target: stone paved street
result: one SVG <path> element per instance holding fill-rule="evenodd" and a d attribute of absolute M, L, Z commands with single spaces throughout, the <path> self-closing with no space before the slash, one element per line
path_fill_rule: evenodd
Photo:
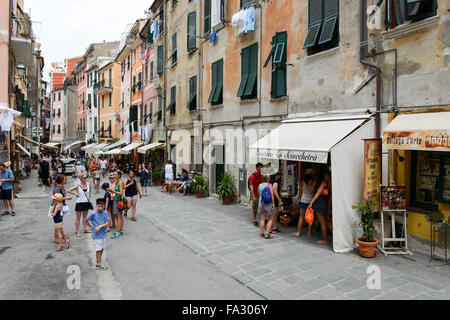
<path fill-rule="evenodd" d="M 429 261 L 429 257 L 421 253 L 414 252 L 414 256 L 383 256 L 379 251 L 375 259 L 363 259 L 355 252 L 343 254 L 334 253 L 330 246 L 324 247 L 317 244 L 318 235 L 314 233 L 310 240 L 305 234 L 300 238 L 294 237 L 295 227 L 282 228 L 282 233 L 275 235 L 273 239 L 262 239 L 258 236 L 259 230 L 252 225 L 250 209 L 240 205 L 223 206 L 217 199 L 198 199 L 192 196 L 184 197 L 162 193 L 158 187 L 152 187 L 150 197 L 139 203 L 138 213 L 190 249 L 240 282 L 268 299 L 400 299 L 450 299 L 450 279 L 448 275 L 450 266 L 439 260 Z M 381 271 L 381 290 L 367 288 L 367 267 L 377 265 Z"/>

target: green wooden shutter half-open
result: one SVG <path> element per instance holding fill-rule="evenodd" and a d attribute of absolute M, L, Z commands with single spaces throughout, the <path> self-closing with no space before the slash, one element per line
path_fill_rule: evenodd
<path fill-rule="evenodd" d="M 163 46 L 158 46 L 157 55 L 157 72 L 160 76 L 163 73 L 164 69 L 164 53 Z"/>
<path fill-rule="evenodd" d="M 287 60 L 287 31 L 282 32 L 278 32 L 272 39 L 272 45 L 276 48 L 275 52 L 273 56 L 272 65 L 271 94 L 271 98 L 277 98 L 286 96 L 287 92 L 286 84 L 287 70 L 286 64 Z"/>
<path fill-rule="evenodd" d="M 244 96 L 251 98 L 252 98 L 256 96 L 257 80 L 258 71 L 257 73 L 258 65 L 258 46 L 259 45 L 255 44 L 249 47 L 249 71 L 248 80 L 244 94 Z"/>
<path fill-rule="evenodd" d="M 210 32 L 211 28 L 211 0 L 205 0 L 204 5 L 204 34 L 206 34 Z"/>
<path fill-rule="evenodd" d="M 213 99 L 213 103 L 215 104 L 219 104 L 223 102 L 223 61 L 222 59 L 217 62 L 216 63 L 217 77 L 216 84 L 217 82 L 215 93 Z"/>
<path fill-rule="evenodd" d="M 195 11 L 188 14 L 188 23 L 187 48 L 188 52 L 196 48 L 196 13 Z"/>
<path fill-rule="evenodd" d="M 305 41 L 303 48 L 308 48 L 314 46 L 317 42 L 318 37 L 323 21 L 323 15 L 322 0 L 308 0 L 308 34 Z"/>
<path fill-rule="evenodd" d="M 249 72 L 249 48 L 244 48 L 241 53 L 241 80 L 237 95 L 239 97 L 243 97 L 248 80 Z"/>
<path fill-rule="evenodd" d="M 337 24 L 339 13 L 339 4 L 338 0 L 324 0 L 324 19 L 322 31 L 319 40 L 318 44 L 320 45 L 328 42 L 332 40 L 335 29 Z"/>
<path fill-rule="evenodd" d="M 213 103 L 213 100 L 217 86 L 217 65 L 218 64 L 214 63 L 212 65 L 212 78 L 211 76 L 212 81 L 212 85 L 210 95 L 208 101 L 208 103 Z"/>

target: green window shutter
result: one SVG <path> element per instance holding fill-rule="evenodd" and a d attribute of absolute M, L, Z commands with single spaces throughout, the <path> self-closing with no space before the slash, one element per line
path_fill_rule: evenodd
<path fill-rule="evenodd" d="M 215 93 L 217 86 L 217 62 L 212 64 L 212 87 L 208 101 L 208 103 L 213 103 L 213 99 L 215 95 Z"/>
<path fill-rule="evenodd" d="M 195 11 L 188 14 L 188 26 L 187 44 L 187 48 L 188 52 L 196 48 L 196 13 Z"/>
<path fill-rule="evenodd" d="M 244 96 L 247 98 L 251 98 L 256 97 L 257 80 L 258 58 L 258 45 L 256 44 L 249 47 L 249 70 L 248 81 L 245 89 Z"/>
<path fill-rule="evenodd" d="M 151 31 L 151 25 L 149 25 L 147 31 L 147 44 L 148 46 L 153 43 L 153 35 Z"/>
<path fill-rule="evenodd" d="M 197 76 L 196 76 L 189 78 L 189 99 L 188 104 L 187 106 L 190 111 L 195 110 L 197 106 L 196 102 L 197 100 Z"/>
<path fill-rule="evenodd" d="M 109 69 L 109 87 L 112 87 L 112 69 Z"/>
<path fill-rule="evenodd" d="M 275 49 L 275 45 L 272 44 L 271 50 L 268 57 L 267 57 L 266 61 L 264 65 L 264 68 L 266 68 L 272 57 Z"/>
<path fill-rule="evenodd" d="M 277 98 L 281 97 L 286 96 L 287 92 L 286 85 L 286 74 L 287 69 L 286 65 L 287 59 L 287 32 L 285 31 L 283 32 L 278 32 L 272 39 L 272 44 L 275 48 L 272 63 L 272 71 L 271 94 L 271 98 Z"/>
<path fill-rule="evenodd" d="M 213 103 L 215 104 L 219 104 L 223 102 L 223 60 L 219 60 L 216 64 L 217 73 L 216 88 L 215 93 L 213 99 Z"/>
<path fill-rule="evenodd" d="M 328 42 L 332 40 L 337 23 L 339 14 L 339 4 L 338 0 L 324 0 L 324 19 L 322 31 L 318 44 L 320 45 Z"/>
<path fill-rule="evenodd" d="M 237 95 L 239 97 L 245 96 L 244 95 L 245 89 L 246 87 L 249 75 L 249 48 L 244 48 L 241 53 L 241 80 Z"/>
<path fill-rule="evenodd" d="M 205 0 L 204 5 L 204 34 L 206 34 L 210 32 L 211 30 L 211 0 Z"/>
<path fill-rule="evenodd" d="M 308 0 L 308 34 L 305 41 L 303 48 L 308 48 L 316 45 L 318 37 L 323 21 L 323 15 L 322 0 Z"/>
<path fill-rule="evenodd" d="M 154 70 L 153 72 L 154 68 L 154 65 L 153 60 L 150 64 L 150 80 L 152 81 L 154 77 Z"/>
<path fill-rule="evenodd" d="M 157 72 L 160 76 L 163 73 L 164 69 L 164 53 L 163 46 L 158 46 L 157 59 Z"/>
<path fill-rule="evenodd" d="M 177 33 L 174 33 L 172 37 L 172 52 L 171 56 L 172 60 L 172 64 L 176 63 L 177 61 Z"/>

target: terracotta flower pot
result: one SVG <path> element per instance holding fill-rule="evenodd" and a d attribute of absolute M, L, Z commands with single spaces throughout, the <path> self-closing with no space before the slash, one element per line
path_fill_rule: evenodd
<path fill-rule="evenodd" d="M 197 194 L 197 198 L 203 198 L 204 196 L 204 195 L 203 191 L 198 191 Z"/>
<path fill-rule="evenodd" d="M 161 186 L 162 184 L 162 182 L 160 181 L 155 181 L 155 185 L 157 186 Z"/>
<path fill-rule="evenodd" d="M 375 238 L 373 242 L 369 242 L 363 241 L 367 239 L 365 238 L 359 238 L 356 240 L 359 246 L 360 250 L 359 249 L 360 255 L 361 256 L 367 258 L 372 258 L 376 256 L 376 253 L 378 242 L 377 238 L 376 240 Z"/>
<path fill-rule="evenodd" d="M 222 198 L 223 204 L 224 205 L 229 205 L 231 202 L 231 198 L 225 197 Z"/>

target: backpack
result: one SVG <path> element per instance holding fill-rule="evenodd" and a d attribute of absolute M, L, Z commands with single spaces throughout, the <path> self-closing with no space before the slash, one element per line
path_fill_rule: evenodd
<path fill-rule="evenodd" d="M 250 184 L 250 180 L 252 176 L 255 176 L 255 183 L 257 178 L 257 177 L 255 173 L 253 173 L 248 179 L 248 187 L 249 191 L 251 191 Z"/>
<path fill-rule="evenodd" d="M 264 187 L 261 193 L 261 199 L 264 204 L 268 204 L 272 203 L 272 194 L 270 189 L 269 186 L 265 186 L 267 187 Z"/>

